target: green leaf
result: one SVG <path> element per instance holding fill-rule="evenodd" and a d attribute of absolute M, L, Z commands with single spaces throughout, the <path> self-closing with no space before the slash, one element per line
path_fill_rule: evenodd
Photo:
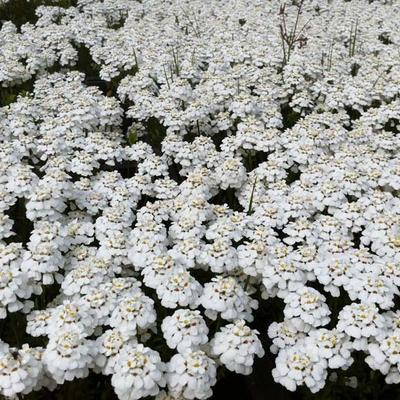
<path fill-rule="evenodd" d="M 253 212 L 253 201 L 254 193 L 257 182 L 257 176 L 255 176 L 255 177 L 251 193 L 247 215 L 251 215 Z"/>
<path fill-rule="evenodd" d="M 136 143 L 138 139 L 138 136 L 136 131 L 135 130 L 131 130 L 133 131 L 129 132 L 128 137 L 128 141 L 130 145 L 132 145 Z"/>

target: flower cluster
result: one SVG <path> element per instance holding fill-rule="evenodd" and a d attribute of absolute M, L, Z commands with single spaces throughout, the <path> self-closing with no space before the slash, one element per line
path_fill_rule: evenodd
<path fill-rule="evenodd" d="M 264 356 L 263 344 L 271 339 L 270 352 L 276 356 L 273 378 L 291 391 L 305 384 L 313 393 L 322 389 L 329 378 L 351 367 L 355 354 L 363 354 L 367 366 L 384 374 L 387 383 L 400 383 L 400 314 L 395 308 L 400 286 L 400 66 L 398 59 L 400 5 L 389 2 L 306 0 L 283 5 L 281 1 L 173 0 L 167 3 L 157 0 L 79 0 L 74 4 L 39 5 L 33 20 L 20 26 L 11 19 L 1 24 L 0 39 L 0 323 L 13 324 L 19 317 L 27 321 L 22 347 L 0 340 L 0 395 L 11 398 L 98 373 L 108 375 L 119 399 L 134 400 L 150 396 L 159 400 L 211 398 L 219 367 L 245 375 L 252 373 L 255 358 Z M 275 300 L 284 304 L 280 321 L 261 316 Z M 292 38 L 285 37 L 285 29 L 292 29 Z M 0 8 L 11 4 L 0 0 Z"/>

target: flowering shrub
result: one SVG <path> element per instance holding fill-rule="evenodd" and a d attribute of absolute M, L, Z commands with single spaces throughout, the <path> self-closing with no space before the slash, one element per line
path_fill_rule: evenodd
<path fill-rule="evenodd" d="M 400 65 L 397 54 L 400 43 L 400 5 L 395 2 L 304 0 L 288 2 L 189 0 L 91 0 L 34 2 L 35 15 L 29 15 L 30 3 L 24 20 L 13 15 L 13 0 L 0 0 L 0 8 L 6 16 L 0 30 L 0 305 L 0 395 L 10 398 L 56 387 L 96 374 L 108 375 L 115 394 L 120 400 L 154 399 L 206 399 L 212 396 L 214 385 L 226 370 L 249 376 L 258 357 L 274 358 L 273 379 L 292 392 L 305 385 L 313 394 L 332 382 L 357 387 L 357 364 L 383 375 L 386 383 L 400 383 L 400 314 L 398 310 L 400 279 Z M 15 10 L 26 0 L 15 0 Z"/>

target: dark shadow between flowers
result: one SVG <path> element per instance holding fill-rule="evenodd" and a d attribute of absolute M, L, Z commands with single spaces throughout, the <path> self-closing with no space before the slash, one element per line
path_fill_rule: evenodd
<path fill-rule="evenodd" d="M 220 190 L 217 195 L 216 195 L 209 200 L 209 203 L 212 204 L 219 205 L 223 205 L 229 203 L 231 209 L 235 211 L 243 211 L 243 207 L 239 203 L 235 194 L 235 190 L 231 188 L 229 188 L 225 190 Z"/>

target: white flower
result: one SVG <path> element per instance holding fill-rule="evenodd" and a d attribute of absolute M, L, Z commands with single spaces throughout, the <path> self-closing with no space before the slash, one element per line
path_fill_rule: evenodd
<path fill-rule="evenodd" d="M 57 244 L 53 242 L 41 242 L 35 246 L 32 246 L 31 250 L 24 253 L 24 259 L 21 268 L 31 278 L 37 281 L 41 281 L 46 285 L 54 283 L 54 278 L 58 279 L 59 277 L 58 270 L 62 267 L 64 262 L 61 251 L 58 248 Z"/>
<path fill-rule="evenodd" d="M 168 233 L 170 237 L 174 240 L 184 240 L 189 238 L 202 237 L 205 231 L 205 227 L 201 225 L 202 221 L 197 219 L 195 215 L 182 215 L 180 218 L 173 222 L 169 229 Z"/>
<path fill-rule="evenodd" d="M 218 359 L 230 370 L 242 374 L 247 375 L 251 373 L 255 355 L 256 356 L 263 357 L 264 353 L 261 342 L 258 338 L 258 331 L 252 330 L 246 325 L 244 320 L 237 320 L 232 324 L 228 324 L 216 333 L 210 344 L 212 353 L 220 358 Z"/>
<path fill-rule="evenodd" d="M 275 291 L 280 298 L 285 298 L 290 292 L 294 292 L 302 288 L 306 282 L 306 275 L 299 264 L 293 258 L 290 253 L 289 255 L 275 256 L 271 255 L 264 258 L 263 263 L 263 267 L 261 271 L 263 279 L 262 281 L 268 293 L 274 293 Z"/>
<path fill-rule="evenodd" d="M 115 303 L 122 299 L 135 295 L 142 293 L 140 288 L 141 282 L 137 280 L 133 277 L 122 277 L 118 278 L 114 278 L 104 283 L 99 287 L 104 290 L 105 290 L 110 297 Z"/>
<path fill-rule="evenodd" d="M 115 365 L 119 354 L 126 342 L 136 344 L 136 339 L 130 337 L 121 333 L 118 329 L 107 329 L 101 336 L 97 338 L 96 342 L 96 346 L 98 350 L 98 354 L 96 355 L 95 362 L 103 374 L 110 375 L 114 373 L 115 369 Z"/>
<path fill-rule="evenodd" d="M 176 349 L 181 353 L 188 349 L 196 350 L 200 346 L 208 342 L 208 328 L 200 313 L 200 311 L 196 310 L 179 309 L 174 312 L 172 316 L 165 318 L 162 322 L 161 329 L 169 347 L 173 349 Z"/>
<path fill-rule="evenodd" d="M 320 255 L 321 260 L 315 263 L 315 269 L 314 269 L 317 280 L 324 285 L 324 290 L 330 292 L 332 296 L 339 297 L 340 293 L 340 287 L 344 287 L 347 291 L 347 287 L 351 284 L 354 274 L 357 273 L 357 268 L 351 268 L 351 260 L 346 254 L 340 254 L 334 257 L 328 257 L 324 254 Z"/>
<path fill-rule="evenodd" d="M 60 218 L 61 214 L 66 208 L 65 199 L 60 189 L 59 189 L 42 181 L 36 186 L 35 186 L 29 196 L 29 200 L 26 205 L 28 218 L 34 221 L 40 218 L 46 218 L 52 221 Z"/>
<path fill-rule="evenodd" d="M 296 318 L 292 320 L 300 330 L 305 323 L 314 327 L 326 325 L 330 320 L 329 316 L 331 312 L 325 302 L 326 298 L 315 289 L 307 287 L 303 287 L 292 293 L 289 293 L 284 299 L 285 305 L 284 313 L 286 318 Z"/>
<path fill-rule="evenodd" d="M 143 279 L 144 284 L 149 287 L 155 289 L 173 272 L 176 267 L 175 263 L 172 257 L 168 255 L 162 255 L 153 257 L 153 259 L 149 260 L 149 263 L 141 272 Z"/>
<path fill-rule="evenodd" d="M 184 354 L 177 354 L 172 357 L 167 366 L 167 370 L 166 379 L 170 393 L 175 397 L 182 396 L 186 399 L 206 399 L 212 396 L 212 387 L 216 382 L 216 367 L 215 362 L 206 355 L 202 350 L 194 351 L 187 350 Z"/>
<path fill-rule="evenodd" d="M 77 328 L 71 326 L 67 332 L 63 331 L 53 333 L 50 338 L 43 355 L 43 363 L 50 373 L 52 378 L 59 384 L 63 384 L 65 380 L 70 381 L 76 378 L 83 378 L 89 375 L 89 367 L 92 365 L 94 356 L 97 352 L 92 342 L 86 339 L 84 334 Z"/>
<path fill-rule="evenodd" d="M 378 308 L 374 305 L 368 305 L 353 303 L 350 305 L 346 306 L 339 312 L 337 328 L 340 332 L 345 332 L 348 336 L 352 338 L 353 346 L 356 350 L 364 350 L 367 348 L 368 340 L 373 338 L 377 338 L 381 336 L 385 327 L 385 319 L 379 312 Z"/>
<path fill-rule="evenodd" d="M 250 322 L 253 320 L 252 310 L 258 308 L 258 302 L 250 297 L 234 277 L 227 277 L 219 276 L 214 278 L 213 278 L 211 282 L 205 284 L 203 293 L 200 299 L 202 306 L 206 309 L 205 314 L 210 318 L 215 319 L 220 312 L 221 317 L 229 321 L 237 319 L 244 319 Z"/>
<path fill-rule="evenodd" d="M 44 310 L 35 310 L 30 312 L 27 316 L 27 323 L 26 332 L 32 336 L 37 337 L 35 336 L 49 335 L 49 323 L 51 318 L 52 312 L 48 309 Z"/>
<path fill-rule="evenodd" d="M 216 239 L 212 244 L 208 244 L 204 245 L 201 254 L 197 258 L 198 262 L 204 265 L 208 268 L 210 268 L 212 272 L 219 273 L 228 272 L 233 270 L 237 265 L 237 257 L 235 249 L 232 247 L 231 242 L 223 239 Z"/>
<path fill-rule="evenodd" d="M 349 294 L 349 296 L 352 301 L 359 300 L 364 304 L 377 304 L 383 309 L 390 309 L 394 304 L 393 299 L 396 294 L 399 294 L 398 288 L 394 286 L 390 278 L 383 276 L 382 271 L 375 266 L 375 270 L 371 272 L 359 272 L 346 287 L 346 290 Z"/>
<path fill-rule="evenodd" d="M 175 269 L 165 280 L 161 282 L 157 288 L 157 295 L 160 299 L 163 306 L 169 308 L 176 308 L 177 306 L 195 308 L 199 303 L 199 298 L 203 289 L 200 283 L 193 278 L 187 270 Z"/>
<path fill-rule="evenodd" d="M 265 243 L 252 241 L 251 242 L 247 242 L 237 247 L 238 264 L 243 270 L 247 275 L 256 276 L 263 270 L 264 266 L 264 258 L 267 252 L 267 247 Z"/>
<path fill-rule="evenodd" d="M 352 344 L 347 335 L 336 330 L 328 330 L 323 328 L 321 329 L 311 330 L 305 338 L 305 342 L 309 345 L 318 349 L 320 356 L 327 359 L 329 368 L 336 369 L 340 368 L 347 369 L 352 364 L 353 360 L 351 356 Z"/>
<path fill-rule="evenodd" d="M 62 283 L 62 291 L 68 296 L 73 296 L 77 294 L 86 294 L 93 288 L 98 287 L 101 283 L 106 282 L 115 274 L 111 260 L 95 257 L 89 257 L 82 262 L 81 262 L 71 271 L 66 275 Z"/>
<path fill-rule="evenodd" d="M 75 219 L 62 227 L 61 232 L 63 238 L 63 246 L 68 248 L 74 245 L 85 244 L 89 244 L 93 241 L 94 229 L 93 224 L 88 221 L 79 221 Z"/>
<path fill-rule="evenodd" d="M 159 354 L 155 351 L 140 344 L 133 345 L 129 344 L 125 344 L 117 357 L 115 364 L 111 382 L 119 399 L 124 400 L 136 400 L 144 397 L 157 395 L 159 392 L 159 387 L 165 386 L 164 369 L 164 365 L 161 361 Z"/>
<path fill-rule="evenodd" d="M 82 332 L 86 332 L 87 334 L 91 334 L 95 327 L 93 323 L 95 321 L 89 312 L 88 308 L 83 304 L 78 304 L 66 301 L 64 303 L 51 310 L 51 316 L 48 321 L 47 330 L 48 334 L 51 336 L 55 333 L 63 332 L 68 332 L 71 328 L 78 329 Z"/>
<path fill-rule="evenodd" d="M 85 295 L 81 298 L 78 302 L 88 313 L 92 319 L 92 326 L 99 325 L 107 325 L 109 320 L 110 315 L 113 310 L 115 305 L 113 300 L 109 293 L 102 288 L 93 288 Z"/>
<path fill-rule="evenodd" d="M 155 398 L 155 400 L 185 400 L 185 398 L 180 395 L 176 395 L 176 396 L 168 392 L 165 392 L 163 389 Z"/>
<path fill-rule="evenodd" d="M 390 380 L 394 378 L 394 371 L 397 370 L 395 373 L 399 374 L 400 356 L 400 330 L 397 329 L 392 331 L 388 331 L 380 338 L 379 342 L 373 342 L 368 345 L 368 355 L 365 359 L 366 363 L 374 370 L 379 370 L 382 374 L 387 375 L 386 379 L 387 383 L 391 383 Z"/>
<path fill-rule="evenodd" d="M 236 0 L 230 13 L 228 1 L 177 1 L 80 0 L 65 9 L 58 0 L 29 2 L 34 18 L 28 23 L 15 23 L 13 15 L 0 23 L 0 319 L 18 320 L 27 314 L 25 341 L 48 341 L 48 348 L 11 348 L 0 341 L 0 369 L 0 397 L 30 396 L 31 391 L 54 387 L 65 380 L 85 377 L 91 368 L 96 373 L 113 374 L 120 397 L 206 398 L 216 378 L 214 363 L 201 352 L 191 360 L 189 352 L 208 351 L 232 370 L 249 373 L 255 355 L 261 354 L 256 333 L 241 322 L 261 318 L 277 296 L 284 301 L 284 318 L 270 325 L 271 352 L 279 354 L 275 378 L 291 390 L 305 384 L 314 392 L 324 385 L 327 368 L 349 368 L 352 350 L 365 352 L 370 368 L 384 372 L 386 383 L 400 383 L 400 371 L 397 357 L 400 314 L 396 309 L 400 283 L 400 71 L 397 58 L 400 26 L 398 1 L 290 1 L 282 9 L 280 0 L 272 0 L 267 12 L 263 1 Z M 177 364 L 171 369 L 172 389 L 161 393 L 163 369 L 159 358 L 137 344 L 137 340 L 159 344 L 160 355 L 178 349 Z M 148 356 L 131 356 L 144 367 L 127 371 L 121 353 L 130 350 Z M 281 40 L 279 25 L 298 38 L 290 49 Z M 207 344 L 208 327 L 199 312 L 215 321 L 213 346 Z M 357 385 L 356 377 L 331 374 L 339 383 Z M 12 7 L 13 2 L 0 0 L 0 9 Z"/>
<path fill-rule="evenodd" d="M 43 365 L 40 360 L 36 359 L 30 351 L 29 346 L 24 345 L 22 349 L 17 349 L 13 348 L 9 349 L 1 349 L 0 354 L 0 392 L 3 396 L 12 398 L 19 394 L 27 394 L 34 390 L 39 383 L 43 370 Z"/>
<path fill-rule="evenodd" d="M 268 335 L 272 340 L 273 343 L 270 348 L 270 351 L 274 354 L 278 353 L 279 350 L 288 347 L 292 347 L 295 343 L 299 341 L 305 337 L 304 331 L 299 331 L 296 326 L 292 323 L 290 319 L 287 319 L 280 323 L 274 322 L 268 327 Z M 305 327 L 308 328 L 308 326 Z"/>
<path fill-rule="evenodd" d="M 303 344 L 295 344 L 294 346 L 285 348 L 280 350 L 275 361 L 276 366 L 272 373 L 274 380 L 284 386 L 291 391 L 295 391 L 297 386 L 306 385 L 312 393 L 316 393 L 324 387 L 327 376 L 327 360 L 319 355 L 318 349 L 312 346 L 308 346 Z"/>
<path fill-rule="evenodd" d="M 13 220 L 7 215 L 0 211 L 0 240 L 7 238 L 14 235 L 14 233 L 12 229 L 13 225 Z"/>
<path fill-rule="evenodd" d="M 135 336 L 138 328 L 145 329 L 151 326 L 156 320 L 157 316 L 154 307 L 154 301 L 140 292 L 136 293 L 136 294 L 123 298 L 112 313 L 110 319 L 109 323 L 111 327 L 117 328 L 124 334 L 131 336 Z"/>
<path fill-rule="evenodd" d="M 22 244 L 13 243 L 6 245 L 0 242 L 0 318 L 2 319 L 6 318 L 7 310 L 11 312 L 15 312 L 21 309 L 26 312 L 33 306 L 33 302 L 23 302 L 24 299 L 28 299 L 33 293 L 37 294 L 41 292 L 40 287 L 37 287 L 31 280 L 28 274 L 21 269 L 22 259 Z"/>
<path fill-rule="evenodd" d="M 197 238 L 188 238 L 183 240 L 178 241 L 168 252 L 170 256 L 174 259 L 177 264 L 184 266 L 187 268 L 194 268 L 197 264 L 197 258 L 202 254 L 201 250 L 203 242 Z"/>

